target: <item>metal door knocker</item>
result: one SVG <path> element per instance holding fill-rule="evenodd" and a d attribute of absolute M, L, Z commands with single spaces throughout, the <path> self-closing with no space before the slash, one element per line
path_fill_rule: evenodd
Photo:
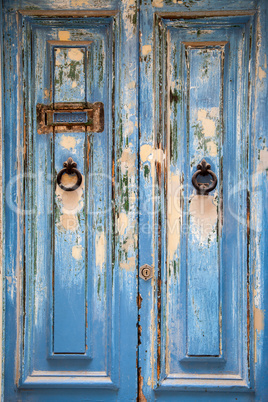
<path fill-rule="evenodd" d="M 73 160 L 70 156 L 67 161 L 63 163 L 63 167 L 65 167 L 61 170 L 60 171 L 57 176 L 57 183 L 61 189 L 63 189 L 65 191 L 73 191 L 75 190 L 81 185 L 82 181 L 82 176 L 78 169 L 76 169 L 77 165 L 77 163 L 73 161 Z M 67 175 L 76 174 L 77 178 L 77 182 L 71 187 L 65 187 L 61 182 L 62 175 L 66 173 Z"/>
<path fill-rule="evenodd" d="M 203 159 L 200 164 L 197 165 L 197 171 L 193 174 L 192 179 L 192 183 L 196 190 L 199 195 L 206 195 L 213 190 L 214 190 L 217 184 L 217 179 L 216 175 L 213 171 L 209 170 L 211 169 L 211 165 L 207 163 L 205 159 Z M 211 183 L 199 183 L 197 182 L 197 178 L 199 175 L 204 176 L 210 175 L 213 179 Z"/>

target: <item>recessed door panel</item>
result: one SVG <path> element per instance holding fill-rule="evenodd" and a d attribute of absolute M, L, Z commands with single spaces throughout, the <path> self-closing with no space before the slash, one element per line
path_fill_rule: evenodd
<path fill-rule="evenodd" d="M 37 386 L 46 381 L 48 372 L 52 382 L 62 384 L 65 380 L 63 372 L 59 377 L 57 372 L 68 370 L 71 378 L 77 383 L 77 376 L 89 386 L 95 373 L 103 383 L 112 385 L 109 351 L 111 347 L 111 298 L 112 290 L 110 260 L 111 237 L 108 231 L 111 225 L 111 211 L 107 207 L 111 202 L 111 197 L 109 176 L 112 157 L 111 148 L 112 139 L 109 121 L 109 109 L 111 105 L 111 97 L 108 92 L 110 77 L 110 66 L 112 62 L 110 35 L 113 35 L 111 21 L 99 20 L 85 28 L 72 28 L 68 22 L 63 23 L 56 20 L 42 21 L 23 18 L 22 36 L 25 49 L 24 60 L 29 60 L 29 69 L 24 72 L 31 85 L 31 91 L 25 88 L 27 95 L 26 118 L 33 130 L 24 130 L 29 142 L 27 153 L 33 156 L 27 171 L 37 175 L 32 184 L 29 200 L 35 208 L 35 214 L 27 218 L 29 227 L 38 229 L 28 234 L 26 243 L 31 242 L 31 254 L 26 256 L 26 265 L 28 272 L 24 289 L 26 301 L 23 358 L 28 364 L 24 365 L 22 387 L 38 374 Z M 88 132 L 86 125 L 77 128 L 52 126 L 51 133 L 37 134 L 35 104 L 45 104 L 56 110 L 59 105 L 93 102 L 96 100 L 104 104 L 107 120 L 103 131 L 98 133 Z M 54 182 L 56 177 L 70 156 L 75 163 L 82 176 L 82 184 L 75 191 L 67 191 Z M 67 189 L 77 181 L 76 174 L 64 174 L 60 181 Z M 27 34 L 33 38 L 30 43 Z M 97 207 L 98 213 L 92 213 Z M 97 63 L 98 69 L 93 68 Z"/>
<path fill-rule="evenodd" d="M 141 140 L 141 165 L 140 180 L 147 192 L 142 192 L 140 231 L 141 240 L 140 255 L 142 262 L 149 261 L 154 271 L 154 276 L 149 284 L 140 279 L 140 325 L 142 329 L 140 339 L 140 375 L 143 385 L 140 389 L 140 395 L 150 399 L 159 395 L 160 400 L 176 397 L 170 391 L 182 392 L 188 389 L 190 401 L 193 390 L 228 391 L 246 391 L 254 387 L 252 374 L 253 352 L 250 336 L 250 306 L 252 298 L 248 279 L 252 274 L 252 268 L 249 263 L 249 202 L 251 149 L 250 141 L 252 88 L 254 81 L 256 33 L 256 20 L 254 14 L 243 12 L 239 15 L 204 14 L 167 12 L 154 9 L 154 39 L 152 53 L 146 54 L 146 43 L 151 43 L 147 25 L 142 18 L 142 31 L 145 38 L 142 42 L 141 78 L 144 82 L 144 98 L 153 91 L 155 103 L 148 111 L 141 103 L 141 130 L 145 133 Z M 151 224 L 149 230 L 145 231 L 145 224 L 148 220 Z M 211 172 L 203 175 L 202 165 Z M 155 128 L 154 135 L 148 136 L 151 127 Z M 152 12 L 145 4 L 143 12 Z M 197 188 L 194 184 L 194 177 L 198 178 Z M 151 113 L 151 121 L 145 117 Z M 212 192 L 206 192 L 212 186 Z M 142 244 L 147 244 L 146 251 Z"/>
<path fill-rule="evenodd" d="M 158 356 L 162 361 L 168 363 L 169 374 L 162 372 L 164 383 L 174 384 L 178 381 L 191 385 L 193 373 L 204 384 L 210 385 L 208 375 L 213 373 L 214 381 L 235 381 L 235 385 L 248 386 L 247 303 L 247 265 L 246 260 L 247 240 L 247 228 L 239 218 L 247 212 L 247 192 L 235 193 L 242 174 L 247 177 L 248 155 L 248 145 L 247 108 L 241 108 L 246 102 L 250 89 L 248 84 L 249 68 L 251 62 L 250 33 L 252 29 L 251 16 L 238 18 L 234 24 L 232 17 L 220 20 L 210 19 L 210 29 L 205 28 L 202 20 L 179 22 L 166 19 L 160 19 L 159 44 L 166 45 L 166 64 L 163 69 L 167 87 L 163 92 L 170 115 L 166 120 L 166 137 L 167 173 L 167 204 L 173 203 L 167 213 L 167 254 L 166 271 L 162 268 L 164 279 L 162 305 L 166 312 L 162 319 L 161 330 L 168 334 L 161 349 L 167 357 Z M 204 158 L 218 179 L 216 189 L 207 194 L 199 194 L 190 181 Z M 203 177 L 204 181 L 212 181 L 209 175 Z"/>

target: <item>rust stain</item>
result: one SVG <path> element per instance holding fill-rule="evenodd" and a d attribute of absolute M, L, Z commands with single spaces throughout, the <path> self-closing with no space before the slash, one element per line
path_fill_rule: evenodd
<path fill-rule="evenodd" d="M 138 326 L 138 345 L 141 345 L 141 339 L 142 331 L 142 327 L 139 323 Z M 140 321 L 140 316 L 138 318 Z"/>
<path fill-rule="evenodd" d="M 161 287 L 162 283 L 161 276 L 161 272 L 162 250 L 162 218 L 161 213 L 158 213 L 158 266 L 157 289 L 157 381 L 161 380 L 160 379 L 161 367 Z M 161 189 L 162 176 L 161 163 L 157 162 L 156 163 L 157 178 L 158 184 L 158 188 Z"/>
<path fill-rule="evenodd" d="M 87 167 L 89 170 L 90 156 L 91 145 L 90 142 L 90 138 L 88 135 L 87 140 Z"/>
<path fill-rule="evenodd" d="M 86 315 L 85 314 L 86 320 L 86 328 L 88 328 L 88 303 L 86 300 L 85 307 L 85 313 Z M 87 348 L 87 345 L 86 346 Z"/>
<path fill-rule="evenodd" d="M 138 370 L 138 395 L 137 402 L 147 402 L 147 400 L 144 395 L 143 392 L 143 377 L 141 375 L 141 367 L 139 367 Z"/>
<path fill-rule="evenodd" d="M 143 301 L 141 294 L 139 293 L 137 297 L 137 303 L 138 309 L 141 309 L 142 299 Z"/>

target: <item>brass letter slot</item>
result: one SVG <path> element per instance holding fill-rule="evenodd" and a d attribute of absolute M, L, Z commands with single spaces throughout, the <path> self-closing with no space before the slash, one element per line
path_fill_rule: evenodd
<path fill-rule="evenodd" d="M 88 132 L 102 132 L 104 129 L 104 108 L 102 102 L 96 102 L 92 104 L 88 103 L 56 103 L 53 105 L 49 105 L 37 104 L 36 108 L 37 114 L 37 132 L 40 134 L 52 133 L 55 126 L 57 132 L 61 133 L 64 132 L 74 132 L 85 131 L 85 126 Z"/>

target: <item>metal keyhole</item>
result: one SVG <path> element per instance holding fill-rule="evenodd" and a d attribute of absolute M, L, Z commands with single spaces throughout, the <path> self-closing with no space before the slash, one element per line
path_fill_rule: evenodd
<path fill-rule="evenodd" d="M 146 281 L 152 277 L 152 267 L 150 265 L 146 264 L 144 264 L 144 265 L 140 267 L 140 272 L 139 276 Z"/>
<path fill-rule="evenodd" d="M 148 268 L 144 268 L 142 272 L 145 277 L 147 278 L 150 274 L 150 270 Z"/>

